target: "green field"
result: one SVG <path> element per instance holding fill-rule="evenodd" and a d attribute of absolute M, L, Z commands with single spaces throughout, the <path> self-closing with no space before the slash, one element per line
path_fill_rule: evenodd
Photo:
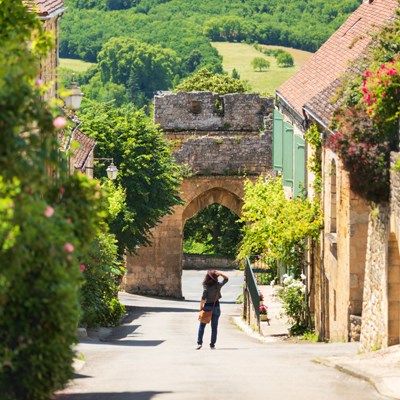
<path fill-rule="evenodd" d="M 77 72 L 83 72 L 87 70 L 87 69 L 95 64 L 75 59 L 71 59 L 61 58 L 59 59 L 60 63 L 60 67 L 66 69 L 71 70 Z"/>
<path fill-rule="evenodd" d="M 262 46 L 268 48 L 280 48 L 285 50 L 293 56 L 295 64 L 294 67 L 286 68 L 281 68 L 277 66 L 275 57 L 265 55 L 257 50 L 251 45 L 241 43 L 213 42 L 212 44 L 223 58 L 223 68 L 230 74 L 234 67 L 238 72 L 242 80 L 247 80 L 250 84 L 253 91 L 265 95 L 273 95 L 275 91 L 279 86 L 300 69 L 303 64 L 312 56 L 312 53 L 300 50 L 278 46 Z M 270 69 L 262 72 L 254 71 L 251 65 L 251 61 L 256 57 L 262 57 L 270 62 Z"/>

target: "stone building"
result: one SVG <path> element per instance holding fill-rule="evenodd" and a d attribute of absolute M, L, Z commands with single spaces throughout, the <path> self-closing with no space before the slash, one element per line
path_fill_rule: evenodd
<path fill-rule="evenodd" d="M 221 96 L 208 92 L 173 93 L 156 96 L 154 102 L 154 121 L 163 129 L 165 138 L 173 143 L 173 153 L 176 160 L 185 170 L 186 176 L 181 185 L 180 191 L 184 205 L 174 207 L 173 213 L 164 217 L 156 228 L 152 230 L 152 246 L 139 248 L 136 255 L 127 255 L 127 272 L 124 278 L 123 287 L 129 292 L 182 298 L 181 286 L 183 233 L 185 222 L 206 207 L 215 203 L 223 205 L 240 216 L 243 203 L 244 179 L 256 177 L 263 173 L 271 172 L 272 160 L 271 137 L 273 99 L 260 97 L 254 94 L 229 94 Z"/>
<path fill-rule="evenodd" d="M 308 281 L 312 282 L 313 300 L 311 305 L 314 311 L 316 330 L 321 338 L 336 341 L 358 340 L 361 321 L 363 326 L 361 336 L 366 350 L 399 342 L 399 306 L 400 302 L 398 260 L 398 233 L 395 228 L 398 223 L 397 211 L 389 218 L 390 210 L 382 210 L 377 221 L 371 217 L 370 205 L 351 191 L 348 173 L 344 170 L 339 156 L 326 147 L 322 148 L 322 203 L 324 218 L 324 228 L 319 245 L 315 246 L 309 257 Z M 329 38 L 298 73 L 283 84 L 276 92 L 276 109 L 274 113 L 273 144 L 274 168 L 282 173 L 287 193 L 295 196 L 298 189 L 295 177 L 305 175 L 307 194 L 310 198 L 314 196 L 312 184 L 315 178 L 296 157 L 298 145 L 303 145 L 305 131 L 316 122 L 322 135 L 330 135 L 331 114 L 335 106 L 331 101 L 340 82 L 338 78 L 346 72 L 351 62 L 362 56 L 371 40 L 371 34 L 393 19 L 398 5 L 397 0 L 368 0 L 363 3 L 333 35 Z M 307 157 L 312 156 L 312 148 L 307 145 Z M 397 202 L 393 192 L 393 205 Z"/>
<path fill-rule="evenodd" d="M 59 21 L 66 10 L 63 0 L 24 0 L 24 2 L 30 11 L 36 13 L 43 24 L 44 30 L 49 33 L 51 33 L 55 41 L 55 45 L 46 58 L 41 61 L 38 77 L 49 87 L 45 95 L 45 99 L 48 100 L 56 97 L 57 89 L 57 68 L 59 64 L 58 49 Z"/>
<path fill-rule="evenodd" d="M 63 0 L 22 0 L 30 12 L 35 12 L 42 23 L 45 31 L 53 36 L 54 40 L 54 46 L 49 52 L 46 58 L 41 59 L 38 71 L 38 78 L 49 88 L 44 95 L 44 100 L 48 101 L 59 97 L 58 90 L 58 82 L 57 69 L 59 65 L 59 53 L 58 49 L 59 41 L 59 21 L 66 10 Z M 92 178 L 93 174 L 94 154 L 95 141 L 84 134 L 79 129 L 80 122 L 75 116 L 73 112 L 69 112 L 69 119 L 76 126 L 70 129 L 66 136 L 63 132 L 60 138 L 61 146 L 61 151 L 68 152 L 69 156 L 67 161 L 70 174 L 77 170 L 85 173 Z M 77 145 L 71 145 L 75 142 Z"/>

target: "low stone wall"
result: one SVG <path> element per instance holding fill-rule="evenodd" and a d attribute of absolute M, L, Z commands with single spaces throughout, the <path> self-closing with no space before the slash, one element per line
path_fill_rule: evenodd
<path fill-rule="evenodd" d="M 185 254 L 183 256 L 183 269 L 226 269 L 237 268 L 238 266 L 237 262 L 231 258 L 207 255 Z"/>

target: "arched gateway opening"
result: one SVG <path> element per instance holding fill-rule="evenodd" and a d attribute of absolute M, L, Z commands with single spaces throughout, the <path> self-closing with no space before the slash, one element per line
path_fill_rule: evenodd
<path fill-rule="evenodd" d="M 173 214 L 165 216 L 159 225 L 152 230 L 153 238 L 151 246 L 138 249 L 138 254 L 134 256 L 127 256 L 127 271 L 123 284 L 125 290 L 132 293 L 155 295 L 178 298 L 182 298 L 182 290 L 181 283 L 183 255 L 182 251 L 183 243 L 183 230 L 186 221 L 205 208 L 213 204 L 220 204 L 240 216 L 243 203 L 243 177 L 228 176 L 230 177 L 196 177 L 185 179 L 182 185 L 182 195 L 185 205 L 176 207 Z"/>

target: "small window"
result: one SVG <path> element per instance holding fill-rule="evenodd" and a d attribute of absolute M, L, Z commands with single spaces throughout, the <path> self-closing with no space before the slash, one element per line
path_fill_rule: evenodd
<path fill-rule="evenodd" d="M 214 103 L 214 108 L 213 112 L 218 115 L 223 116 L 224 114 L 224 106 L 223 99 L 217 98 Z"/>
<path fill-rule="evenodd" d="M 192 100 L 190 104 L 190 112 L 194 114 L 200 114 L 201 112 L 201 103 L 200 101 L 196 101 Z"/>

